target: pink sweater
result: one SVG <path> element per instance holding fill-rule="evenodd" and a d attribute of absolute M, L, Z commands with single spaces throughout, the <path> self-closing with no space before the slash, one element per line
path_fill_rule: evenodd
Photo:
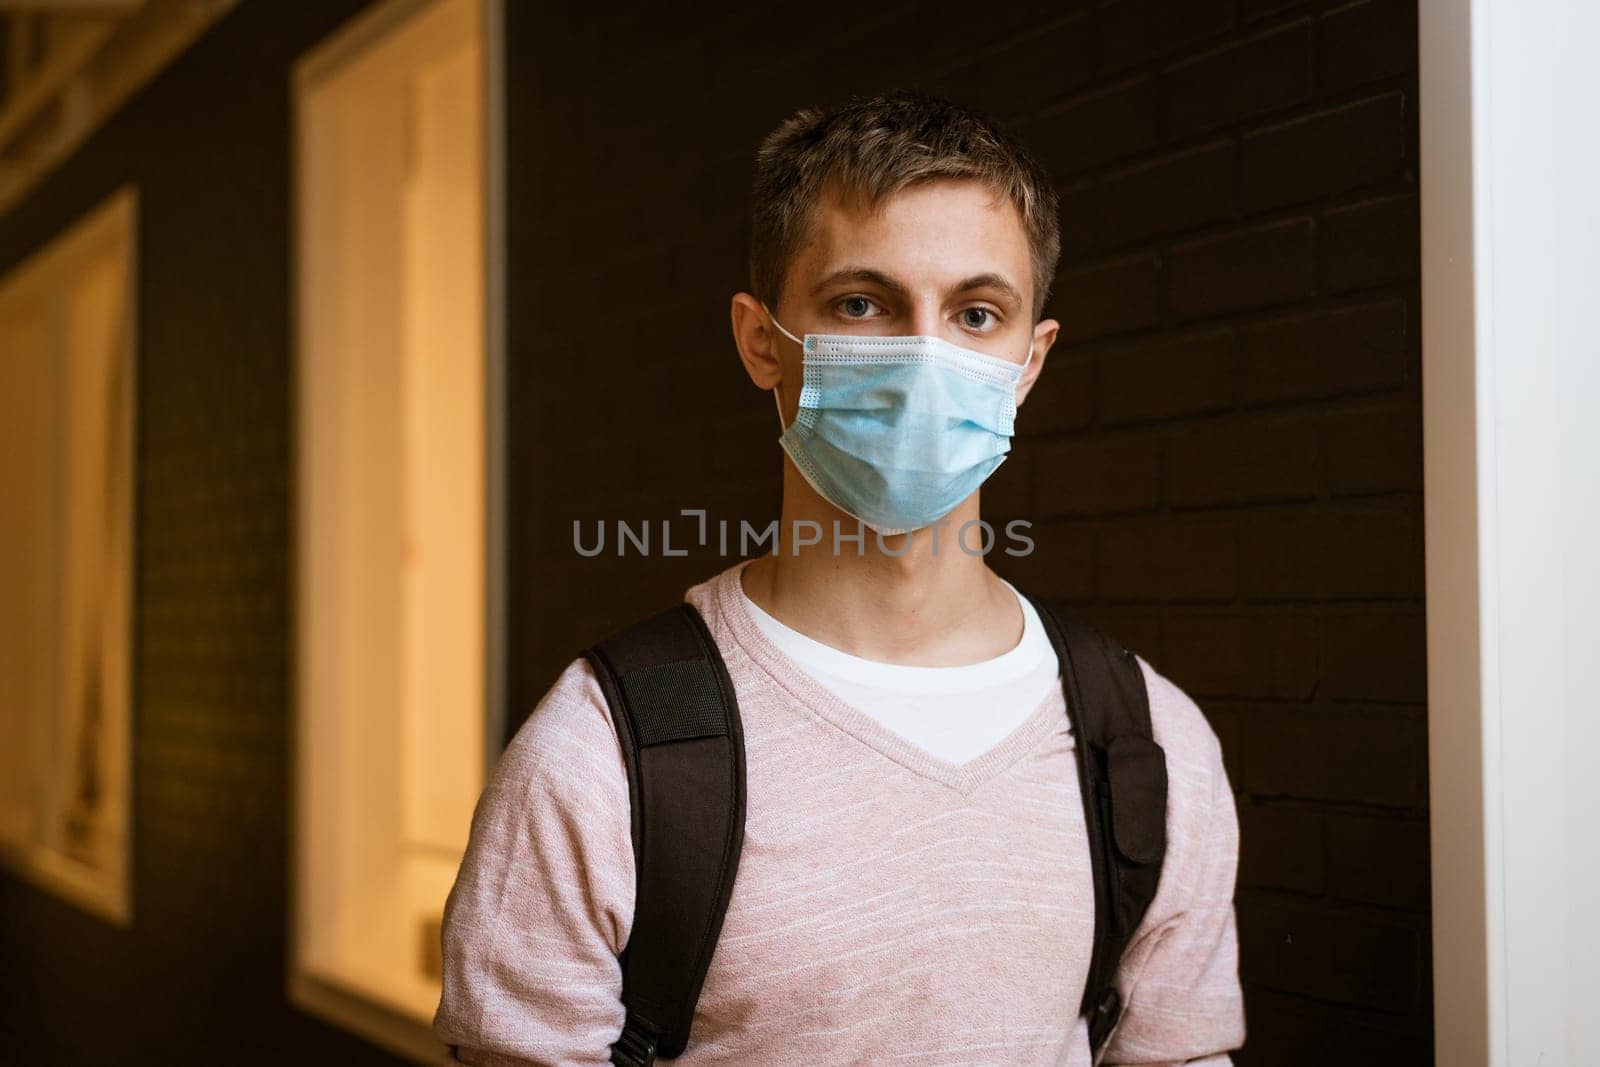
<path fill-rule="evenodd" d="M 744 847 L 724 927 L 706 978 L 688 1049 L 676 1062 L 687 1065 L 1012 1064 L 1088 1066 L 1086 1024 L 1076 1017 L 1092 946 L 1093 896 L 1071 733 L 1059 687 L 1004 742 L 962 767 L 936 759 L 832 695 L 777 650 L 756 627 L 743 603 L 737 565 L 690 589 L 685 597 L 705 616 L 738 693 L 747 750 L 747 818 Z M 619 745 L 602 695 L 585 660 L 567 668 L 504 752 L 477 807 L 467 852 L 444 915 L 444 990 L 434 1028 L 461 1064 L 603 1065 L 623 1022 L 617 954 L 628 938 L 635 894 L 628 793 Z M 1244 1036 L 1232 899 L 1237 853 L 1237 819 L 1215 736 L 1191 699 L 1143 660 L 1156 737 L 1166 751 L 1170 783 L 1167 856 L 1158 893 L 1118 972 L 1126 1010 L 1101 1062 L 1226 1064 Z"/>

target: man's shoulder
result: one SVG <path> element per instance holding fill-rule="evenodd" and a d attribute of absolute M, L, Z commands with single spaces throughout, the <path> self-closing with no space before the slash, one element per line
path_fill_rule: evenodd
<path fill-rule="evenodd" d="M 592 779 L 596 775 L 624 774 L 616 731 L 606 701 L 588 661 L 581 656 L 571 661 L 514 734 L 500 758 L 494 776 L 507 791 L 524 791 L 540 782 Z"/>
<path fill-rule="evenodd" d="M 1179 685 L 1164 675 L 1142 656 L 1136 656 L 1144 674 L 1148 694 L 1154 738 L 1167 754 L 1170 769 L 1176 763 L 1204 772 L 1208 776 L 1222 773 L 1221 749 L 1217 735 L 1200 707 Z"/>

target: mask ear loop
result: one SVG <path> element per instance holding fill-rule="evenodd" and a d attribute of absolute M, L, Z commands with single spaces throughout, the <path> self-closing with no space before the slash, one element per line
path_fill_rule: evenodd
<path fill-rule="evenodd" d="M 761 306 L 767 314 L 772 325 L 782 334 L 804 348 L 804 342 L 784 328 L 762 301 Z M 786 432 L 788 428 L 784 421 L 779 391 L 781 385 L 781 381 L 771 389 L 778 416 L 780 427 L 780 434 Z"/>
<path fill-rule="evenodd" d="M 763 309 L 768 314 L 769 320 L 776 329 L 791 340 L 804 347 L 804 343 L 802 339 L 791 333 L 778 322 L 772 312 L 762 303 L 761 305 Z"/>
<path fill-rule="evenodd" d="M 1035 341 L 1030 334 L 1030 345 L 1028 354 L 1021 368 L 1017 385 L 1021 386 L 1021 377 L 1025 375 L 1035 349 Z M 1018 405 L 1013 403 L 1014 412 Z"/>

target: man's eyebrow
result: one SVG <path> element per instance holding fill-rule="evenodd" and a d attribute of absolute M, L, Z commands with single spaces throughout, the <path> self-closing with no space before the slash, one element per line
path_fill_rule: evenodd
<path fill-rule="evenodd" d="M 1003 293 L 1019 306 L 1022 304 L 1022 295 L 1016 286 L 1005 277 L 997 273 L 990 272 L 969 277 L 958 284 L 955 291 L 964 292 L 982 288 L 993 288 Z"/>
<path fill-rule="evenodd" d="M 873 284 L 898 296 L 905 296 L 908 292 L 907 288 L 891 276 L 872 268 L 850 266 L 834 271 L 822 279 L 812 287 L 811 294 L 815 295 L 841 283 L 852 282 Z M 1023 303 L 1022 295 L 1017 287 L 1004 276 L 993 271 L 967 277 L 953 288 L 953 292 L 967 292 L 978 289 L 989 288 L 998 290 L 1019 306 Z"/>
<path fill-rule="evenodd" d="M 898 296 L 905 296 L 908 291 L 905 286 L 890 276 L 876 269 L 852 266 L 839 269 L 829 274 L 812 287 L 811 294 L 816 295 L 829 288 L 844 282 L 859 282 L 873 284 Z"/>

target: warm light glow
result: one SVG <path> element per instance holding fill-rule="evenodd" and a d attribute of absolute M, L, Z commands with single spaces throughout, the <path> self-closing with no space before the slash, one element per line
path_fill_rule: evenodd
<path fill-rule="evenodd" d="M 436 925 L 465 845 L 473 805 L 483 784 L 486 705 L 486 389 L 483 84 L 480 8 L 471 0 L 444 0 L 372 34 L 301 78 L 299 103 L 300 610 L 296 939 L 297 972 L 426 1023 L 438 999 Z"/>

